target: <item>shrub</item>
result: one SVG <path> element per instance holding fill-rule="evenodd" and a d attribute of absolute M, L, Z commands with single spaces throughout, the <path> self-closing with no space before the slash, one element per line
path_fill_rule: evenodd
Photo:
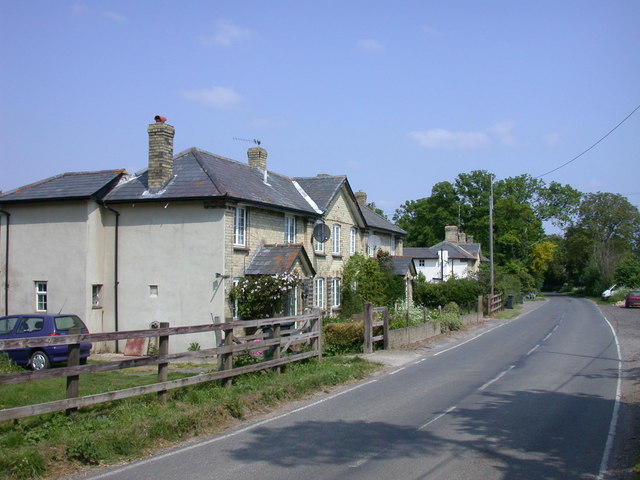
<path fill-rule="evenodd" d="M 324 352 L 329 355 L 361 352 L 364 339 L 364 324 L 361 320 L 357 322 L 343 323 L 329 323 L 324 326 Z"/>

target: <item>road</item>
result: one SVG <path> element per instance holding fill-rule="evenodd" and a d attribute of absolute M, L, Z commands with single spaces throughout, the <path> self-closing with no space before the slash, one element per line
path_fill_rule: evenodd
<path fill-rule="evenodd" d="M 546 304 L 514 320 L 485 328 L 476 336 L 432 350 L 397 369 L 354 386 L 347 387 L 295 409 L 225 434 L 135 463 L 94 474 L 91 479 L 243 479 L 444 479 L 596 479 L 610 455 L 612 425 L 619 391 L 619 350 L 613 331 L 593 302 L 569 297 L 551 296 Z"/>

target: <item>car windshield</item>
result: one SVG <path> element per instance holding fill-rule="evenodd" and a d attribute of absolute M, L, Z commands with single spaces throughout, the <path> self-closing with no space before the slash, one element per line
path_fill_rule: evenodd
<path fill-rule="evenodd" d="M 4 318 L 0 319 L 0 334 L 6 334 L 11 332 L 15 326 L 16 323 L 18 319 L 17 317 L 7 317 L 9 318 Z"/>
<path fill-rule="evenodd" d="M 55 318 L 55 326 L 56 330 L 69 330 L 73 328 L 78 328 L 82 329 L 86 328 L 84 324 L 80 318 L 74 315 L 69 315 L 67 316 L 60 316 Z"/>
<path fill-rule="evenodd" d="M 631 290 L 630 292 L 629 290 L 628 296 L 635 297 L 640 297 L 640 290 Z"/>

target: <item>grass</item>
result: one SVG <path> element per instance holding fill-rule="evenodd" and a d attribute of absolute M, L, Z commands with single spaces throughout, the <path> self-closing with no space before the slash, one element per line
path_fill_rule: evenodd
<path fill-rule="evenodd" d="M 0 478 L 15 479 L 33 478 L 44 476 L 55 478 L 69 474 L 87 465 L 99 465 L 132 460 L 157 450 L 198 435 L 215 434 L 256 413 L 264 413 L 284 402 L 301 399 L 315 392 L 328 390 L 337 385 L 363 378 L 379 366 L 360 358 L 328 357 L 319 362 L 315 359 L 288 365 L 282 374 L 260 372 L 235 378 L 232 388 L 226 388 L 215 382 L 169 391 L 167 404 L 161 405 L 154 394 L 82 408 L 76 415 L 67 416 L 63 413 L 49 414 L 0 423 Z M 57 379 L 3 386 L 1 403 L 8 407 L 28 403 L 49 401 L 64 396 L 64 380 Z M 119 371 L 82 376 L 80 382 L 82 394 L 125 388 L 154 382 L 156 377 L 154 373 L 133 375 Z"/>

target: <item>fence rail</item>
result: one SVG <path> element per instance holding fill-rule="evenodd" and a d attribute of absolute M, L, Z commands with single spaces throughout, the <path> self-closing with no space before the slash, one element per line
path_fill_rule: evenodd
<path fill-rule="evenodd" d="M 498 294 L 492 295 L 486 295 L 487 299 L 487 315 L 490 316 L 495 312 L 500 311 L 504 308 L 504 304 L 502 294 Z"/>
<path fill-rule="evenodd" d="M 152 393 L 158 393 L 160 402 L 165 401 L 168 390 L 221 379 L 227 386 L 235 376 L 272 368 L 278 370 L 286 364 L 322 355 L 322 319 L 320 310 L 315 310 L 311 313 L 299 316 L 180 327 L 170 327 L 168 323 L 163 323 L 155 329 L 91 334 L 81 334 L 53 337 L 34 337 L 26 339 L 0 340 L 0 350 L 65 344 L 69 345 L 69 359 L 66 367 L 31 372 L 27 371 L 0 375 L 0 385 L 19 383 L 61 377 L 67 377 L 67 399 L 26 406 L 0 409 L 0 421 L 4 421 L 63 410 L 71 413 L 80 407 Z M 159 338 L 159 355 L 79 366 L 79 356 L 73 352 L 78 351 L 80 343 L 119 340 L 133 338 Z M 153 384 L 85 396 L 78 396 L 79 376 L 86 374 L 109 371 L 158 364 L 158 382 Z M 170 336 L 214 331 L 224 331 L 224 345 L 204 350 L 168 354 L 168 344 Z M 219 371 L 168 381 L 168 366 L 171 361 L 184 360 L 215 356 L 221 359 Z M 258 363 L 241 367 L 233 368 L 233 354 L 245 351 L 254 352 L 260 350 L 268 352 L 267 359 Z M 310 344 L 311 351 L 283 355 L 294 345 Z M 248 328 L 257 329 L 251 336 L 234 336 L 234 329 Z M 289 330 L 282 329 L 282 325 L 295 327 Z"/>

